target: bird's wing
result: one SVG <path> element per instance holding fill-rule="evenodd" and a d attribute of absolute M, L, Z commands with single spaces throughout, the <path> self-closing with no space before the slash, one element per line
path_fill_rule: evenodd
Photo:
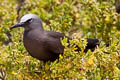
<path fill-rule="evenodd" d="M 68 37 L 63 34 L 62 34 L 58 32 L 49 31 L 48 33 L 47 31 L 47 37 L 48 35 L 46 43 L 46 48 L 51 51 L 55 53 L 59 54 L 64 52 L 64 46 L 62 46 L 60 39 L 63 38 L 61 39 L 66 38 L 68 38 L 68 44 L 70 39 L 71 40 L 72 39 Z M 100 44 L 98 42 L 100 41 L 97 39 L 87 39 L 87 43 L 88 41 L 86 48 L 85 47 L 85 52 L 90 49 L 93 51 L 94 51 L 95 47 Z M 78 51 L 82 50 L 76 45 L 76 47 L 78 48 L 77 52 Z"/>
<path fill-rule="evenodd" d="M 64 51 L 64 46 L 62 46 L 62 44 L 60 40 L 61 40 L 61 37 L 63 39 L 65 37 L 64 34 L 59 33 L 59 32 L 48 31 L 45 33 L 47 33 L 46 37 L 47 36 L 46 38 L 48 38 L 44 40 L 46 40 L 45 43 L 45 45 L 46 43 L 45 48 L 48 48 L 46 49 L 54 53 L 58 54 L 62 54 Z"/>

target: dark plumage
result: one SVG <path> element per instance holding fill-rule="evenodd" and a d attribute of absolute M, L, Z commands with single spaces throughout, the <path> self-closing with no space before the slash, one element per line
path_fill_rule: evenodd
<path fill-rule="evenodd" d="M 53 61 L 57 59 L 58 57 L 59 59 L 59 54 L 63 54 L 64 50 L 64 46 L 62 45 L 60 40 L 61 38 L 63 39 L 65 37 L 69 39 L 67 40 L 72 40 L 63 34 L 58 32 L 49 31 L 45 31 L 42 26 L 42 22 L 40 18 L 34 14 L 28 14 L 24 16 L 21 19 L 20 23 L 16 24 L 11 27 L 11 29 L 18 27 L 24 27 L 25 29 L 24 31 L 23 42 L 26 49 L 32 57 L 36 58 L 45 62 L 51 60 L 49 61 Z M 95 49 L 96 45 L 98 45 L 99 40 L 97 39 L 87 39 L 87 46 L 85 50 L 86 53 L 88 49 L 91 49 L 93 51 Z M 81 48 L 77 49 L 80 50 L 80 49 Z"/>

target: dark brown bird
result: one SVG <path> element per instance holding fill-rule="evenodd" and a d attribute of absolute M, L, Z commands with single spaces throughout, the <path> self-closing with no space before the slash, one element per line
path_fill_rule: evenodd
<path fill-rule="evenodd" d="M 59 54 L 63 54 L 64 50 L 64 46 L 61 43 L 60 39 L 62 38 L 63 39 L 65 37 L 69 39 L 70 41 L 71 39 L 67 37 L 63 34 L 58 32 L 50 31 L 45 31 L 43 28 L 42 22 L 40 18 L 37 15 L 33 14 L 28 14 L 24 16 L 23 16 L 18 24 L 13 25 L 11 28 L 12 29 L 18 27 L 24 27 L 25 31 L 24 29 L 23 42 L 26 49 L 32 57 L 36 58 L 45 62 L 48 61 L 53 61 L 57 59 L 58 57 L 59 59 Z M 91 49 L 93 51 L 98 44 L 99 40 L 97 39 L 87 39 L 87 46 L 85 50 L 86 53 L 88 49 Z M 79 49 L 80 51 L 80 48 Z"/>

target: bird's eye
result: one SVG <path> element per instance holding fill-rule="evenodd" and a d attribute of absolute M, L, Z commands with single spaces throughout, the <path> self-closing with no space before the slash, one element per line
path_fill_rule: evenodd
<path fill-rule="evenodd" d="M 30 23 L 34 20 L 32 18 L 26 21 L 28 22 L 29 23 Z"/>

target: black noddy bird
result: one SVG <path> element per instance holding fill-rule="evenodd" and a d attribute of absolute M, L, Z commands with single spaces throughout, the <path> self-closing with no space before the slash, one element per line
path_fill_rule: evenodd
<path fill-rule="evenodd" d="M 64 50 L 64 47 L 61 42 L 61 38 L 63 39 L 65 37 L 69 39 L 70 40 L 71 40 L 70 38 L 61 33 L 52 31 L 47 31 L 43 29 L 42 21 L 37 15 L 33 14 L 27 14 L 25 15 L 21 18 L 20 22 L 14 25 L 9 29 L 11 29 L 19 27 L 24 27 L 24 31 L 23 40 L 24 46 L 31 56 L 40 60 L 45 61 L 43 62 L 50 61 L 54 61 L 59 58 L 59 54 L 63 54 Z M 97 39 L 87 39 L 87 45 L 85 51 L 86 53 L 88 49 L 91 49 L 93 51 L 98 44 L 99 40 Z"/>

